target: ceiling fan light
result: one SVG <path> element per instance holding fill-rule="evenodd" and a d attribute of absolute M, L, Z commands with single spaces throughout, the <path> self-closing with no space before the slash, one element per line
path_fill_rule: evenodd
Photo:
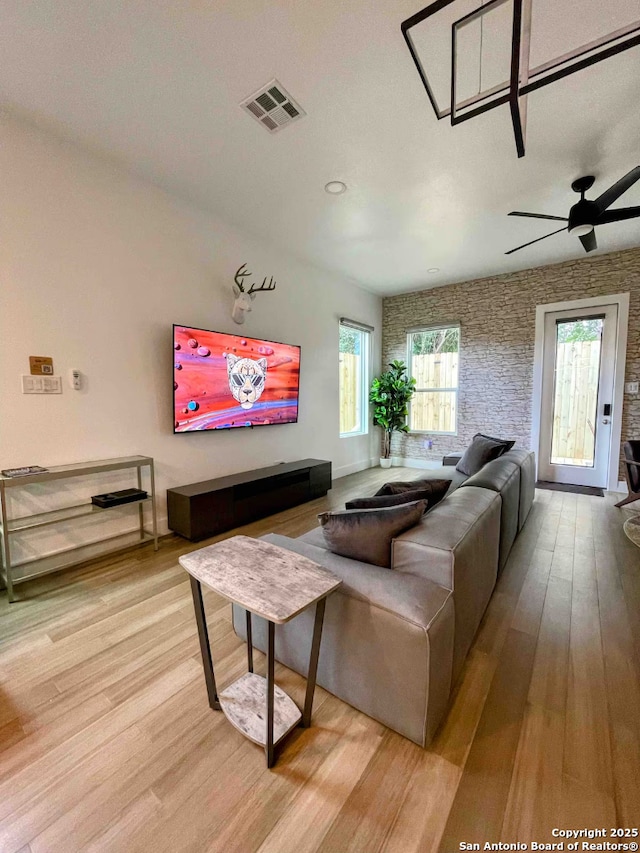
<path fill-rule="evenodd" d="M 585 223 L 576 225 L 568 229 L 569 233 L 575 236 L 582 236 L 586 235 L 590 233 L 594 230 L 594 225 Z"/>

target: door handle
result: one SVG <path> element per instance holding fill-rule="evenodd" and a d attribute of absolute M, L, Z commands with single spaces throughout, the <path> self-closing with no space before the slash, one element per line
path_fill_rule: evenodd
<path fill-rule="evenodd" d="M 606 417 L 603 417 L 602 423 L 605 424 L 605 425 L 610 423 L 610 418 Z"/>

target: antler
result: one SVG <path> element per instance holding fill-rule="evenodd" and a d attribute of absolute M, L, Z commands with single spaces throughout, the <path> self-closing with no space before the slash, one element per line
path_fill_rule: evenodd
<path fill-rule="evenodd" d="M 268 286 L 266 283 L 266 275 L 261 286 L 257 288 L 253 283 L 248 291 L 245 291 L 243 284 L 243 279 L 251 275 L 251 271 L 245 271 L 246 263 L 243 263 L 234 276 L 234 280 L 241 293 L 246 293 L 249 295 L 261 291 L 270 291 L 275 290 L 277 284 L 271 276 Z"/>
<path fill-rule="evenodd" d="M 277 284 L 272 277 L 270 278 L 269 285 L 265 286 L 266 284 L 266 275 L 260 287 L 256 287 L 252 284 L 250 289 L 248 292 L 249 294 L 261 291 L 270 291 L 275 290 Z"/>
<path fill-rule="evenodd" d="M 252 274 L 248 271 L 243 272 L 243 270 L 246 266 L 246 263 L 243 263 L 234 276 L 234 280 L 238 287 L 241 292 L 245 293 L 242 281 L 242 279 Z"/>

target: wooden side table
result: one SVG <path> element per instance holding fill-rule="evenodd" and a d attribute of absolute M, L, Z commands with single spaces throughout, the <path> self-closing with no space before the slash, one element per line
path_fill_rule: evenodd
<path fill-rule="evenodd" d="M 326 598 L 342 581 L 309 559 L 267 542 L 244 536 L 236 536 L 180 557 L 179 562 L 189 574 L 209 702 L 211 709 L 223 711 L 231 723 L 248 738 L 265 748 L 267 767 L 273 767 L 276 747 L 298 723 L 307 728 L 310 724 Z M 248 672 L 218 694 L 216 684 L 202 596 L 202 583 L 246 610 Z M 286 623 L 315 602 L 316 609 L 304 708 L 300 710 L 290 697 L 274 683 L 275 648 L 275 625 Z M 251 614 L 259 615 L 268 622 L 267 678 L 254 674 Z"/>

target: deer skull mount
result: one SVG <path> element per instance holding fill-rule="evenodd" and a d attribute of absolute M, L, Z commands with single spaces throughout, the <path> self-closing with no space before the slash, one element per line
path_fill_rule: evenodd
<path fill-rule="evenodd" d="M 232 318 L 235 323 L 240 324 L 244 323 L 246 313 L 251 311 L 251 303 L 255 298 L 257 293 L 263 291 L 267 292 L 275 290 L 277 284 L 271 276 L 267 285 L 267 277 L 264 278 L 261 286 L 257 287 L 252 283 L 249 290 L 245 290 L 244 281 L 246 277 L 251 275 L 250 271 L 245 270 L 246 264 L 243 264 L 237 271 L 234 277 L 234 283 L 232 287 L 235 298 L 232 314 Z"/>

